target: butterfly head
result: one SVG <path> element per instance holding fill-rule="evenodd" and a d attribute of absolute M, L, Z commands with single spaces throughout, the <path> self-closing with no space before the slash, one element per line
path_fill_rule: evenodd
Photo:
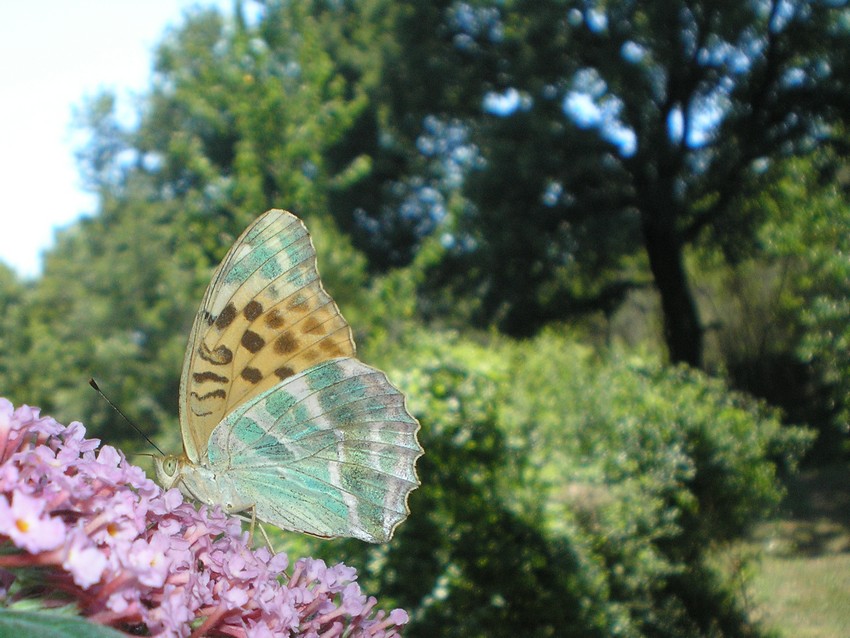
<path fill-rule="evenodd" d="M 254 507 L 254 501 L 241 492 L 224 477 L 218 477 L 208 468 L 193 463 L 184 455 L 165 455 L 154 458 L 157 481 L 166 491 L 176 487 L 184 496 L 211 506 L 220 505 L 225 512 L 231 513 L 244 511 Z"/>
<path fill-rule="evenodd" d="M 176 486 L 181 477 L 183 468 L 185 461 L 185 457 L 174 455 L 166 455 L 154 457 L 155 469 L 157 481 L 163 488 L 168 489 Z"/>

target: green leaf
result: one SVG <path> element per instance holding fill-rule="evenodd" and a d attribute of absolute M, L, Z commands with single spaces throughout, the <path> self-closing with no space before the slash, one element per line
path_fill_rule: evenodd
<path fill-rule="evenodd" d="M 14 636 L 18 638 L 41 638 L 45 636 L 51 636 L 55 638 L 117 638 L 125 635 L 120 632 L 111 628 L 94 624 L 78 617 L 41 612 L 25 612 L 0 609 L 0 636 Z"/>

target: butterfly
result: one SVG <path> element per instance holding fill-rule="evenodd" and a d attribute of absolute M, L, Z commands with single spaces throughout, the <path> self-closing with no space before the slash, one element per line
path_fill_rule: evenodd
<path fill-rule="evenodd" d="M 418 421 L 407 411 L 403 394 L 390 383 L 384 373 L 357 360 L 351 329 L 320 281 L 314 246 L 305 225 L 295 216 L 283 210 L 269 210 L 250 225 L 236 241 L 215 272 L 194 321 L 182 370 L 179 401 L 183 454 L 155 457 L 156 478 L 166 488 L 177 487 L 187 496 L 231 513 L 250 512 L 259 520 L 286 529 L 323 537 L 352 537 L 371 542 L 386 542 L 409 512 L 406 500 L 419 483 L 414 463 L 424 453 L 417 439 Z"/>

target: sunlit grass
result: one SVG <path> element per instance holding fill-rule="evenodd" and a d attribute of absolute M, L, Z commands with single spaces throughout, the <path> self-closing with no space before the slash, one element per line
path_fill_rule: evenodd
<path fill-rule="evenodd" d="M 754 608 L 754 618 L 761 620 L 763 627 L 774 631 L 783 638 L 832 638 L 850 635 L 850 554 L 785 557 L 764 556 L 754 574 L 750 586 Z"/>
<path fill-rule="evenodd" d="M 758 556 L 749 563 L 745 594 L 751 615 L 769 634 L 783 638 L 833 638 L 850 634 L 850 515 L 850 468 L 844 465 L 805 472 L 790 488 L 784 514 L 781 518 L 761 526 L 751 541 L 737 548 L 734 553 Z"/>

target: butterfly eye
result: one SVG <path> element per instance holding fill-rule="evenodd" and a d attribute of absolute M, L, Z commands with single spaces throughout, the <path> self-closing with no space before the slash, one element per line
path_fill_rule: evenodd
<path fill-rule="evenodd" d="M 166 474 L 170 477 L 174 476 L 177 470 L 177 462 L 175 458 L 170 457 L 163 460 L 163 469 Z"/>

